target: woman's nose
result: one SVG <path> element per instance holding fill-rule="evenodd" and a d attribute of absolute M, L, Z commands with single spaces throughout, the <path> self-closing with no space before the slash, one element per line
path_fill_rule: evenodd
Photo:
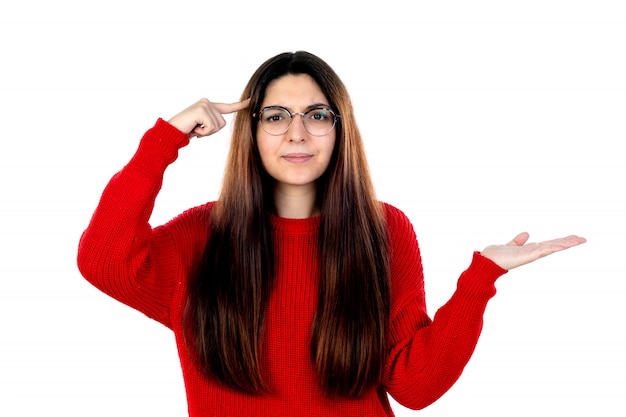
<path fill-rule="evenodd" d="M 292 116 L 292 122 L 290 127 L 288 131 L 289 140 L 293 142 L 304 141 L 306 137 L 307 132 L 304 126 L 304 120 L 301 114 L 297 113 Z"/>

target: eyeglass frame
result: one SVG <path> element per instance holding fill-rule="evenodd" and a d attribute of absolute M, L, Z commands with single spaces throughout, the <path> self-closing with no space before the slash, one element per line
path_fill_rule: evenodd
<path fill-rule="evenodd" d="M 274 136 L 279 136 L 284 134 L 288 132 L 293 122 L 293 117 L 297 115 L 301 116 L 305 130 L 312 136 L 320 137 L 325 135 L 331 132 L 336 126 L 338 121 L 341 117 L 341 115 L 337 114 L 330 108 L 322 106 L 315 107 L 308 110 L 304 112 L 296 112 L 292 113 L 289 109 L 281 106 L 267 106 L 260 109 L 258 113 L 256 112 L 252 114 L 252 117 L 258 120 L 261 125 L 262 129 L 268 134 Z M 284 110 L 290 116 L 289 123 L 286 130 L 284 132 L 276 134 L 268 132 L 264 127 L 263 123 L 261 119 L 262 113 L 268 109 L 275 109 Z M 315 134 L 310 132 L 306 126 L 306 124 L 304 116 L 311 112 L 317 110 L 324 110 L 330 112 L 333 117 L 333 124 L 327 132 L 323 134 Z"/>

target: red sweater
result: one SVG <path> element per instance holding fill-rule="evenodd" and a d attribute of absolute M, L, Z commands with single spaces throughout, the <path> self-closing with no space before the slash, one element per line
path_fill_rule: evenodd
<path fill-rule="evenodd" d="M 326 398 L 318 387 L 316 372 L 310 360 L 310 334 L 317 301 L 318 264 L 317 259 L 317 240 L 320 217 L 299 220 L 272 217 L 273 236 L 278 257 L 276 284 L 269 304 L 264 339 L 265 353 L 263 370 L 271 388 L 271 395 L 251 396 L 227 389 L 202 376 L 194 366 L 184 344 L 181 324 L 188 275 L 191 267 L 201 255 L 206 239 L 208 213 L 212 207 L 210 203 L 188 210 L 164 225 L 154 228 L 149 225 L 149 219 L 167 166 L 177 159 L 178 150 L 189 142 L 189 138 L 160 118 L 154 127 L 145 134 L 136 153 L 129 163 L 110 180 L 88 227 L 81 238 L 78 250 L 78 266 L 85 278 L 100 290 L 170 328 L 175 336 L 184 379 L 190 416 L 393 416 L 386 392 L 406 407 L 417 409 L 428 406 L 446 392 L 458 378 L 475 348 L 482 326 L 482 317 L 488 301 L 495 293 L 494 281 L 507 271 L 475 252 L 471 265 L 459 278 L 457 288 L 450 300 L 430 319 L 426 311 L 422 266 L 418 245 L 412 225 L 403 213 L 390 205 L 385 205 L 391 240 L 392 297 L 388 356 L 382 385 L 356 400 Z"/>

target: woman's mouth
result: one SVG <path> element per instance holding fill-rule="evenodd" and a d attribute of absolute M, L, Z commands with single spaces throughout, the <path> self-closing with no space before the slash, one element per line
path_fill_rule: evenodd
<path fill-rule="evenodd" d="M 289 153 L 291 154 L 284 155 L 282 158 L 287 161 L 294 164 L 299 164 L 304 163 L 308 161 L 312 158 L 312 155 L 303 153 Z"/>

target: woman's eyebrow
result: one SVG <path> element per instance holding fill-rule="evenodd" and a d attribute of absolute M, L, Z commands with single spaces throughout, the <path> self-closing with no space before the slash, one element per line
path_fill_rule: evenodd
<path fill-rule="evenodd" d="M 306 108 L 307 111 L 313 109 L 322 107 L 327 108 L 331 107 L 327 104 L 323 103 L 316 103 L 311 105 Z"/>
<path fill-rule="evenodd" d="M 330 108 L 330 105 L 325 103 L 313 103 L 315 104 L 308 105 L 302 112 L 306 112 L 313 109 L 320 108 Z M 272 105 L 265 106 L 262 108 L 273 107 L 277 107 L 286 109 L 292 113 L 294 113 L 293 109 L 287 106 L 278 104 L 274 104 Z"/>

